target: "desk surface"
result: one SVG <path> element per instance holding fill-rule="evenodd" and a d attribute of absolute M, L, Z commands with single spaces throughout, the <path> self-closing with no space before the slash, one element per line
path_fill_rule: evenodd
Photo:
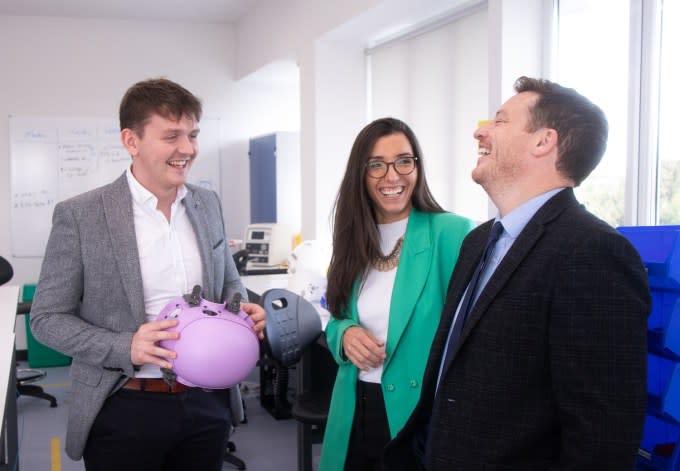
<path fill-rule="evenodd" d="M 19 286 L 6 285 L 4 286 L 0 286 L 0 336 L 5 336 L 14 333 L 15 329 L 17 306 L 19 298 Z M 4 341 L 4 338 L 0 337 L 0 341 Z"/>
<path fill-rule="evenodd" d="M 5 412 L 7 403 L 9 383 L 13 365 L 13 359 L 15 339 L 15 334 L 14 330 L 15 326 L 17 305 L 19 297 L 19 286 L 2 286 L 0 289 L 0 424 L 5 424 Z"/>
<path fill-rule="evenodd" d="M 9 335 L 3 335 L 2 340 L 0 343 L 0 423 L 4 423 L 4 420 L 8 396 L 9 383 L 11 375 L 12 361 L 13 360 L 15 336 L 14 331 Z"/>
<path fill-rule="evenodd" d="M 241 277 L 242 282 L 246 288 L 259 296 L 267 290 L 275 288 L 280 288 L 287 289 L 290 275 L 286 273 L 287 274 L 250 275 Z"/>

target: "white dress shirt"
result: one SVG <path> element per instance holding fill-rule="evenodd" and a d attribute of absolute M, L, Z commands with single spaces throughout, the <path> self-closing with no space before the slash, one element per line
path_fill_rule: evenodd
<path fill-rule="evenodd" d="M 171 207 L 170 222 L 158 208 L 158 198 L 139 183 L 128 168 L 126 174 L 132 196 L 135 233 L 139 255 L 144 297 L 144 303 L 147 321 L 154 321 L 159 313 L 172 298 L 191 292 L 193 286 L 202 284 L 202 264 L 195 234 L 182 201 L 187 193 L 186 187 L 182 186 L 178 189 L 176 198 Z M 162 377 L 159 366 L 146 364 L 134 375 L 138 377 L 157 378 Z"/>

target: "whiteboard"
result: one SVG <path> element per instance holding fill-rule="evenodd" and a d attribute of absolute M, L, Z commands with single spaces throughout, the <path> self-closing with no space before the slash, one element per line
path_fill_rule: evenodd
<path fill-rule="evenodd" d="M 12 253 L 14 257 L 43 257 L 51 226 L 52 212 L 57 202 L 111 182 L 120 176 L 131 162 L 131 158 L 120 141 L 120 131 L 117 121 L 93 118 L 57 118 L 9 116 L 11 215 L 11 229 Z M 220 193 L 220 119 L 205 119 L 200 123 L 199 148 L 199 157 L 195 160 L 189 173 L 189 182 Z"/>

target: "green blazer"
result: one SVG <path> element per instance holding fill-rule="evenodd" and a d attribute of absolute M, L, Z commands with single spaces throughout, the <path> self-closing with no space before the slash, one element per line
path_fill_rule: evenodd
<path fill-rule="evenodd" d="M 414 209 L 410 213 L 390 304 L 390 311 L 386 344 L 386 356 L 382 376 L 382 388 L 391 436 L 395 436 L 405 423 L 419 399 L 424 369 L 446 296 L 449 282 L 463 239 L 475 225 L 471 220 L 449 213 L 424 213 Z M 330 406 L 328 421 L 325 431 L 319 471 L 343 471 L 355 408 L 356 384 L 359 370 L 343 356 L 342 337 L 347 328 L 358 325 L 357 301 L 361 279 L 356 281 L 345 318 L 341 320 L 331 317 L 325 331 L 329 348 L 339 366 Z"/>

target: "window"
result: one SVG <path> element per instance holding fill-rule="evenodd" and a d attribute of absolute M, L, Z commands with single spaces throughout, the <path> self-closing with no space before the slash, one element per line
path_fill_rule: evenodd
<path fill-rule="evenodd" d="M 554 76 L 559 83 L 575 88 L 601 106 L 608 118 L 610 129 L 608 147 L 601 163 L 593 173 L 576 191 L 578 197 L 592 212 L 613 225 L 680 224 L 680 155 L 672 151 L 673 123 L 671 116 L 680 104 L 680 69 L 676 59 L 680 53 L 680 2 L 673 0 L 556 0 L 557 28 L 555 33 Z M 602 22 L 607 24 L 605 33 Z"/>
<path fill-rule="evenodd" d="M 609 122 L 609 138 L 606 152 L 597 168 L 576 190 L 577 197 L 589 210 L 614 226 L 624 224 L 625 191 L 628 149 L 628 112 L 629 58 L 628 50 L 630 14 L 627 2 L 620 0 L 559 0 L 556 63 L 556 82 L 575 89 L 590 99 L 603 109 Z M 606 33 L 602 26 L 606 20 Z"/>
<path fill-rule="evenodd" d="M 680 67 L 677 59 L 680 55 L 680 3 L 676 0 L 664 0 L 662 8 L 660 49 L 661 49 L 659 94 L 658 174 L 657 186 L 657 224 L 680 224 L 680 154 L 671 147 L 676 142 L 673 138 L 673 122 L 671 114 L 677 112 L 680 105 Z"/>

